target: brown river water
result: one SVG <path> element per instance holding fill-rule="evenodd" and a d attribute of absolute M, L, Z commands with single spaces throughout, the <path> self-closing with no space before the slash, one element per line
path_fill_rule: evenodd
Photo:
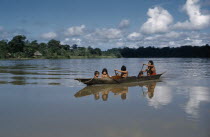
<path fill-rule="evenodd" d="M 172 137 L 210 137 L 210 59 L 190 58 L 121 58 L 117 59 L 73 59 L 45 60 L 0 60 L 0 137 L 97 137 L 161 137 L 165 136 Z M 166 72 L 159 81 L 108 85 L 104 85 L 85 87 L 87 86 L 73 79 L 78 78 L 87 78 L 92 77 L 95 70 L 101 71 L 105 66 L 108 70 L 110 75 L 114 75 L 114 69 L 120 69 L 122 65 L 126 65 L 130 75 L 136 76 L 141 68 L 143 63 L 147 63 L 149 60 L 153 60 L 158 73 Z"/>

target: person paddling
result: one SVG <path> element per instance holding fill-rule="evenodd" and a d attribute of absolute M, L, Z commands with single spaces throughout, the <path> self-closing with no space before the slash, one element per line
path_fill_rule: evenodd
<path fill-rule="evenodd" d="M 128 77 L 128 71 L 126 70 L 126 66 L 123 65 L 121 68 L 121 70 L 115 69 L 115 71 L 117 71 L 121 73 L 120 75 L 123 79 L 124 78 Z"/>
<path fill-rule="evenodd" d="M 143 64 L 147 66 L 148 66 L 146 70 L 142 72 L 147 72 L 148 77 L 149 76 L 154 75 L 156 75 L 156 70 L 154 64 L 152 60 L 151 60 L 147 63 L 149 64 Z"/>

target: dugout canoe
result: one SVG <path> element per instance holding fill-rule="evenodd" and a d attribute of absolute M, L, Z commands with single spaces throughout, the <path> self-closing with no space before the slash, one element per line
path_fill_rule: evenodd
<path fill-rule="evenodd" d="M 119 78 L 119 76 L 113 76 L 109 78 L 77 78 L 74 80 L 77 80 L 87 85 L 103 84 L 118 84 L 123 83 L 138 82 L 153 80 L 157 80 L 160 79 L 161 75 L 164 75 L 162 74 L 164 73 L 150 76 L 142 76 L 140 77 L 132 76 L 124 78 Z"/>

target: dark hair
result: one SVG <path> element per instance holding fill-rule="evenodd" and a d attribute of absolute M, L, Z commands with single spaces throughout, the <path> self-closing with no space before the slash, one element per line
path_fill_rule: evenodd
<path fill-rule="evenodd" d="M 154 65 L 154 64 L 152 60 L 148 61 L 152 64 L 150 65 Z"/>
<path fill-rule="evenodd" d="M 108 74 L 108 72 L 106 68 L 105 67 L 102 71 L 102 75 L 104 71 L 105 72 Z"/>
<path fill-rule="evenodd" d="M 126 71 L 126 66 L 123 65 L 121 68 L 122 71 Z"/>
<path fill-rule="evenodd" d="M 95 70 L 94 75 L 99 74 L 99 73 L 100 72 L 96 71 Z"/>

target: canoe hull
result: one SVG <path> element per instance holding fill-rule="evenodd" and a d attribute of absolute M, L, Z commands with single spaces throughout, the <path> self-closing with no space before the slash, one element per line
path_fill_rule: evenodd
<path fill-rule="evenodd" d="M 103 84 L 118 84 L 123 83 L 138 82 L 153 80 L 158 80 L 161 76 L 163 74 L 156 74 L 158 75 L 147 76 L 143 76 L 139 77 L 133 76 L 125 78 L 118 79 L 106 78 L 94 78 L 90 79 L 92 78 L 86 79 L 74 79 L 77 80 L 87 85 Z"/>

